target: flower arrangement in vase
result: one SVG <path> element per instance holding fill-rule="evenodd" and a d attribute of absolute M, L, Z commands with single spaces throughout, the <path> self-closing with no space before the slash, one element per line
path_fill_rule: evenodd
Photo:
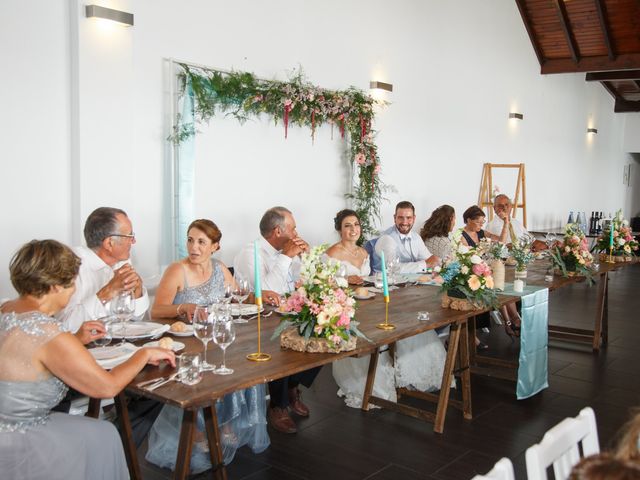
<path fill-rule="evenodd" d="M 355 349 L 357 336 L 367 339 L 357 328 L 358 323 L 353 320 L 356 302 L 346 280 L 342 277 L 337 276 L 341 263 L 330 259 L 325 262 L 321 258 L 328 245 L 313 247 L 309 253 L 303 254 L 300 277 L 296 290 L 286 296 L 286 300 L 280 307 L 282 313 L 288 313 L 275 330 L 272 339 L 280 335 L 282 346 L 298 350 L 314 352 L 336 352 Z"/>
<path fill-rule="evenodd" d="M 524 235 L 513 242 L 511 248 L 511 255 L 515 261 L 516 265 L 516 269 L 515 278 L 526 278 L 527 265 L 536 257 L 532 249 L 532 245 L 535 240 L 536 239 L 529 235 Z"/>
<path fill-rule="evenodd" d="M 639 245 L 632 235 L 631 229 L 627 220 L 623 218 L 621 210 L 618 210 L 611 222 L 609 228 L 605 228 L 596 241 L 595 249 L 603 255 L 612 255 L 616 261 L 630 261 L 634 257 L 638 255 Z"/>
<path fill-rule="evenodd" d="M 505 289 L 505 266 L 504 262 L 509 256 L 509 251 L 506 245 L 500 242 L 494 242 L 485 237 L 480 242 L 477 249 L 482 258 L 485 259 L 491 268 L 494 282 L 494 289 L 501 291 Z"/>
<path fill-rule="evenodd" d="M 583 275 L 591 279 L 591 271 L 590 267 L 593 262 L 593 257 L 589 251 L 586 238 L 579 225 L 574 223 L 566 224 L 563 240 L 553 248 L 548 251 L 556 268 L 560 271 L 563 276 Z"/>
<path fill-rule="evenodd" d="M 454 238 L 451 256 L 447 259 L 442 267 L 436 268 L 443 280 L 441 289 L 444 293 L 442 303 L 443 307 L 464 310 L 470 310 L 494 307 L 498 304 L 494 288 L 494 282 L 491 269 L 482 258 L 480 251 L 460 243 L 459 238 Z"/>

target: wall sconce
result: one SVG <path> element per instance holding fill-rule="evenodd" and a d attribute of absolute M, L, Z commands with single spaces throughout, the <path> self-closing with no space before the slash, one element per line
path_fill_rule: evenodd
<path fill-rule="evenodd" d="M 371 81 L 370 84 L 370 89 L 377 89 L 384 90 L 390 92 L 394 91 L 393 90 L 393 86 L 392 84 L 379 81 Z"/>
<path fill-rule="evenodd" d="M 598 132 L 599 131 L 595 128 L 588 128 L 587 131 L 588 134 L 597 134 Z"/>
<path fill-rule="evenodd" d="M 96 5 L 86 5 L 85 13 L 87 18 L 97 18 L 104 19 L 116 22 L 126 26 L 134 26 L 134 18 L 133 14 Z"/>
<path fill-rule="evenodd" d="M 509 119 L 514 119 L 523 120 L 523 115 L 522 113 L 510 112 L 509 115 Z"/>

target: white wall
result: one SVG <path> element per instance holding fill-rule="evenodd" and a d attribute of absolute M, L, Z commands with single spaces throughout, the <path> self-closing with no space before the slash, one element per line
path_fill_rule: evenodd
<path fill-rule="evenodd" d="M 9 152 L 0 169 L 3 178 L 20 179 L 1 189 L 2 216 L 10 234 L 0 238 L 0 259 L 5 266 L 14 248 L 34 236 L 52 236 L 68 242 L 80 238 L 82 222 L 91 209 L 107 203 L 128 210 L 138 237 L 134 259 L 143 275 L 154 275 L 168 258 L 170 222 L 168 179 L 168 77 L 165 58 L 175 58 L 226 69 L 249 70 L 264 78 L 286 78 L 286 72 L 301 64 L 309 80 L 326 88 L 367 87 L 370 79 L 393 82 L 392 104 L 379 114 L 376 126 L 385 182 L 397 188 L 383 208 L 384 224 L 390 223 L 394 203 L 404 198 L 414 201 L 421 222 L 442 202 L 455 206 L 459 214 L 477 200 L 482 163 L 526 163 L 529 227 L 559 225 L 571 210 L 614 210 L 621 206 L 630 207 L 629 194 L 622 186 L 622 166 L 631 161 L 623 149 L 624 116 L 613 113 L 613 101 L 600 85 L 585 82 L 583 74 L 542 76 L 515 3 L 498 0 L 445 2 L 434 0 L 364 1 L 311 3 L 282 0 L 268 2 L 192 0 L 137 0 L 100 2 L 135 13 L 135 27 L 102 31 L 83 17 L 80 0 L 3 1 L 0 50 L 7 59 L 0 102 L 9 107 L 0 127 Z M 347 170 L 341 160 L 343 147 L 335 131 L 331 142 L 329 128 L 320 130 L 315 146 L 310 146 L 309 131 L 294 128 L 285 142 L 282 129 L 261 121 L 241 127 L 232 119 L 216 120 L 197 138 L 198 168 L 196 215 L 209 216 L 223 228 L 223 260 L 229 263 L 240 245 L 257 235 L 257 220 L 265 208 L 282 203 L 294 211 L 302 234 L 312 242 L 333 241 L 332 217 L 345 204 L 341 196 Z M 0 268 L 0 296 L 10 294 L 5 267 Z M 509 123 L 507 115 L 512 108 L 524 114 L 524 121 Z M 587 125 L 599 128 L 596 137 L 586 136 Z M 5 208 L 20 199 L 20 208 Z M 36 187 L 23 195 L 27 183 Z M 44 8 L 47 15 L 32 13 Z"/>

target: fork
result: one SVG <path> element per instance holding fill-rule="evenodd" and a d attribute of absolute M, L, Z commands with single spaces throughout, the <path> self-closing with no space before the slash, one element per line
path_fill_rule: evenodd
<path fill-rule="evenodd" d="M 271 310 L 271 311 L 265 314 L 261 314 L 261 318 L 265 318 L 269 316 L 273 313 L 273 310 Z M 257 318 L 258 316 L 259 315 L 255 315 L 246 319 L 248 320 L 252 320 Z"/>
<path fill-rule="evenodd" d="M 159 379 L 156 383 L 153 383 L 144 387 L 147 391 L 152 391 L 170 382 L 175 380 L 176 378 L 181 372 L 182 371 L 178 370 L 166 378 Z"/>

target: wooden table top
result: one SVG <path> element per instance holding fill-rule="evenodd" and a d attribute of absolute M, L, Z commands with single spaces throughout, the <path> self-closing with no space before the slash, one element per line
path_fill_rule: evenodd
<path fill-rule="evenodd" d="M 356 350 L 334 354 L 324 353 L 304 353 L 281 349 L 278 338 L 271 340 L 271 335 L 282 317 L 275 312 L 261 322 L 262 330 L 261 335 L 262 351 L 273 356 L 269 362 L 254 362 L 246 359 L 246 355 L 257 351 L 257 321 L 253 320 L 246 324 L 236 324 L 236 340 L 227 348 L 226 365 L 235 370 L 232 375 L 222 376 L 205 371 L 202 382 L 191 387 L 174 381 L 152 392 L 135 387 L 140 382 L 169 374 L 175 371 L 166 365 L 159 367 L 148 366 L 127 386 L 127 392 L 139 394 L 184 408 L 196 408 L 212 404 L 216 399 L 234 391 L 276 379 L 354 355 L 365 355 L 377 348 L 417 334 L 464 320 L 486 310 L 465 312 L 442 308 L 439 287 L 429 286 L 411 286 L 397 289 L 390 292 L 389 322 L 397 326 L 395 330 L 387 331 L 376 328 L 377 324 L 384 321 L 385 305 L 381 293 L 369 300 L 358 301 L 355 319 L 360 323 L 359 328 L 372 342 L 358 338 Z M 545 286 L 552 290 L 584 280 L 584 276 L 563 278 L 555 275 L 553 282 L 545 282 L 544 277 L 549 263 L 546 259 L 536 261 L 529 265 L 527 282 L 533 285 Z M 193 353 L 202 352 L 203 345 L 196 337 L 174 337 L 186 345 L 184 352 Z M 210 363 L 220 364 L 222 351 L 210 342 L 207 357 Z M 593 275 L 600 275 L 627 265 L 622 263 L 611 264 L 601 263 L 600 270 Z M 520 300 L 517 296 L 499 295 L 499 300 L 502 305 Z M 430 321 L 417 321 L 417 311 L 429 311 Z M 506 281 L 512 281 L 514 268 L 506 267 Z M 174 321 L 161 321 L 161 323 L 171 323 Z"/>

